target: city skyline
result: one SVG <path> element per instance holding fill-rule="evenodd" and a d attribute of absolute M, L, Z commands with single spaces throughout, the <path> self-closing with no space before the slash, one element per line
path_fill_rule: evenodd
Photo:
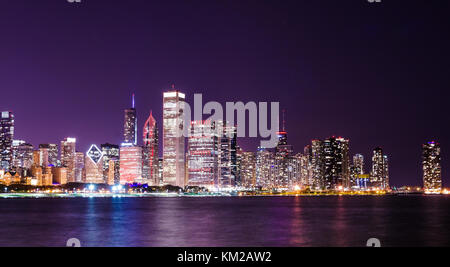
<path fill-rule="evenodd" d="M 150 108 L 159 124 L 162 138 L 162 105 L 160 97 L 169 84 L 173 83 L 188 96 L 199 93 L 214 101 L 280 101 L 282 107 L 287 110 L 287 126 L 290 142 L 298 153 L 313 139 L 325 139 L 331 136 L 342 136 L 351 141 L 351 154 L 361 153 L 369 163 L 374 147 L 381 146 L 390 157 L 391 185 L 422 185 L 421 144 L 434 140 L 439 141 L 444 152 L 450 150 L 450 144 L 446 143 L 450 130 L 446 123 L 445 96 L 448 87 L 446 63 L 449 38 L 441 34 L 445 11 L 435 6 L 408 4 L 408 14 L 401 3 L 388 3 L 394 12 L 377 9 L 365 3 L 326 3 L 327 16 L 322 16 L 324 5 L 316 2 L 300 6 L 288 1 L 282 5 L 250 1 L 241 4 L 243 16 L 235 14 L 231 4 L 204 3 L 202 7 L 180 2 L 175 8 L 170 3 L 135 3 L 127 6 L 130 15 L 122 14 L 123 8 L 119 2 L 104 6 L 93 2 L 74 9 L 62 1 L 37 3 L 18 0 L 8 6 L 0 20 L 4 33 L 0 85 L 2 92 L 1 110 L 12 110 L 15 116 L 16 138 L 35 144 L 58 144 L 66 137 L 76 137 L 78 150 L 85 153 L 92 144 L 121 144 L 123 136 L 123 111 L 129 107 L 131 94 L 136 93 L 138 125 L 142 127 Z M 245 151 L 256 151 L 259 140 L 239 139 L 239 143 Z M 444 153 L 442 161 L 442 181 L 447 184 L 446 166 L 448 162 Z M 342 9 L 348 10 L 345 20 L 338 20 Z M 70 37 L 61 36 L 62 31 L 71 33 Z M 301 25 L 316 25 L 305 30 Z M 43 28 L 47 34 L 36 35 Z M 57 11 L 44 16 L 49 9 Z M 79 10 L 86 16 L 80 20 Z M 424 96 L 430 97 L 433 101 L 425 101 Z M 123 16 L 123 22 L 113 19 Z M 397 12 L 403 16 L 398 20 Z"/>

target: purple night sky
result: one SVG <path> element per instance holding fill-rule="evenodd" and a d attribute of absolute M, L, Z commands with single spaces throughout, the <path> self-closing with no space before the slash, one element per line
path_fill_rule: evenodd
<path fill-rule="evenodd" d="M 380 145 L 390 157 L 391 185 L 413 184 L 421 186 L 421 144 L 433 140 L 441 142 L 443 153 L 443 170 L 444 186 L 450 186 L 449 152 L 448 95 L 450 72 L 449 1 L 383 1 L 378 4 L 362 0 L 341 1 L 233 0 L 154 1 L 144 0 L 82 0 L 81 4 L 69 3 L 65 0 L 0 0 L 0 110 L 12 110 L 16 117 L 16 139 L 23 139 L 35 145 L 42 143 L 59 143 L 65 137 L 72 136 L 78 139 L 77 150 L 86 151 L 90 144 L 119 143 L 123 140 L 123 110 L 131 105 L 131 93 L 135 93 L 139 119 L 139 136 L 141 140 L 143 125 L 151 109 L 161 129 L 162 107 L 162 92 L 173 83 L 192 100 L 194 93 L 203 93 L 204 101 L 279 101 L 287 113 L 287 128 L 290 142 L 299 153 L 313 139 L 334 135 L 350 138 L 351 154 L 363 153 L 368 173 L 372 149 Z M 255 150 L 259 140 L 239 140 L 244 150 Z"/>

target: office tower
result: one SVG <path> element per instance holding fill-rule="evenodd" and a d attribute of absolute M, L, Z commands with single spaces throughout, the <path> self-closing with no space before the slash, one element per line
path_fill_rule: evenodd
<path fill-rule="evenodd" d="M 261 147 L 258 147 L 256 155 L 256 186 L 264 188 L 273 188 L 273 183 L 272 178 L 275 174 L 274 165 L 275 161 L 274 154 L 265 148 Z"/>
<path fill-rule="evenodd" d="M 37 165 L 34 164 L 31 169 L 31 172 L 34 182 L 32 182 L 33 185 L 42 186 L 43 184 L 43 169 L 41 166 Z"/>
<path fill-rule="evenodd" d="M 4 170 L 9 171 L 13 160 L 12 155 L 12 145 L 14 137 L 14 116 L 12 112 L 8 111 L 3 111 L 5 112 L 1 112 L 0 125 L 0 169 Z"/>
<path fill-rule="evenodd" d="M 108 175 L 109 169 L 109 163 L 111 160 L 115 160 L 118 161 L 119 159 L 120 149 L 118 145 L 116 145 L 107 143 L 101 145 L 101 150 L 103 154 L 103 170 L 105 173 L 105 179 Z"/>
<path fill-rule="evenodd" d="M 61 185 L 67 184 L 67 168 L 63 167 L 53 167 L 52 170 L 53 179 L 53 183 Z"/>
<path fill-rule="evenodd" d="M 323 142 L 320 140 L 312 140 L 311 151 L 311 164 L 312 180 L 313 184 L 312 188 L 315 190 L 319 190 L 324 188 L 324 149 Z"/>
<path fill-rule="evenodd" d="M 229 125 L 223 121 L 215 121 L 215 129 L 218 139 L 218 187 L 223 188 L 228 187 L 232 187 L 236 185 L 237 167 L 237 156 L 236 152 L 237 146 L 237 136 L 236 132 L 237 130 L 235 126 Z"/>
<path fill-rule="evenodd" d="M 190 134 L 188 140 L 188 150 L 187 154 L 188 168 L 188 185 L 192 186 L 213 187 L 218 185 L 218 158 L 219 154 L 218 149 L 218 136 L 215 128 L 215 124 L 208 121 L 191 121 Z"/>
<path fill-rule="evenodd" d="M 120 184 L 120 165 L 119 160 L 111 159 L 109 160 L 109 164 L 107 172 L 107 184 L 110 185 Z"/>
<path fill-rule="evenodd" d="M 423 145 L 422 149 L 423 177 L 424 190 L 428 193 L 438 193 L 442 190 L 441 165 L 441 149 L 439 144 L 433 141 Z"/>
<path fill-rule="evenodd" d="M 40 165 L 44 166 L 57 166 L 58 164 L 58 146 L 55 144 L 40 144 L 39 146 L 40 160 Z"/>
<path fill-rule="evenodd" d="M 163 183 L 181 187 L 184 187 L 185 173 L 185 140 L 182 133 L 184 129 L 184 122 L 185 94 L 175 90 L 174 90 L 163 93 L 163 165 Z"/>
<path fill-rule="evenodd" d="M 159 177 L 158 168 L 159 159 L 158 144 L 158 130 L 156 121 L 152 115 L 152 112 L 150 112 L 150 116 L 145 123 L 143 131 L 143 175 L 143 179 L 149 181 L 149 184 L 157 186 L 159 183 L 158 175 Z"/>
<path fill-rule="evenodd" d="M 241 155 L 240 165 L 241 175 L 241 182 L 243 187 L 248 188 L 255 187 L 256 185 L 256 157 L 255 153 L 251 152 L 242 152 Z"/>
<path fill-rule="evenodd" d="M 298 154 L 288 156 L 286 159 L 286 165 L 285 174 L 287 178 L 285 184 L 281 187 L 286 188 L 295 188 L 300 186 L 300 187 L 304 186 L 304 182 L 302 179 L 302 163 L 303 155 L 300 153 L 296 153 Z"/>
<path fill-rule="evenodd" d="M 100 184 L 105 183 L 105 181 L 103 171 L 103 152 L 95 145 L 91 145 L 90 149 L 87 152 L 85 158 L 85 165 L 84 163 L 85 171 L 85 180 L 84 178 L 85 183 L 91 183 Z"/>
<path fill-rule="evenodd" d="M 33 163 L 33 152 L 34 150 L 33 145 L 29 144 L 24 141 L 20 140 L 14 140 L 13 142 L 12 149 L 13 159 L 12 163 L 12 167 L 15 168 L 30 169 Z"/>
<path fill-rule="evenodd" d="M 83 183 L 85 178 L 85 154 L 82 152 L 76 152 L 75 157 L 75 169 L 74 174 L 75 172 L 75 178 L 74 182 L 81 183 Z"/>
<path fill-rule="evenodd" d="M 76 153 L 76 139 L 74 138 L 65 138 L 61 143 L 61 166 L 67 168 L 67 178 L 68 182 L 76 182 L 75 177 Z M 77 182 L 82 182 L 80 181 L 82 180 L 78 181 Z"/>
<path fill-rule="evenodd" d="M 342 138 L 338 138 L 332 137 L 327 139 L 323 143 L 324 174 L 324 180 L 323 189 L 328 190 L 340 190 L 345 188 L 349 188 L 350 184 L 350 176 L 349 153 L 349 141 Z"/>
<path fill-rule="evenodd" d="M 44 186 L 48 186 L 53 185 L 53 180 L 52 167 L 46 166 L 47 167 L 42 167 L 42 185 Z"/>
<path fill-rule="evenodd" d="M 350 168 L 350 186 L 351 188 L 355 187 L 359 187 L 358 184 L 358 177 L 363 174 L 364 174 L 364 156 L 360 154 L 355 154 L 353 157 L 353 162 Z"/>
<path fill-rule="evenodd" d="M 389 189 L 389 180 L 388 165 L 388 161 L 387 156 L 383 155 L 383 151 L 382 148 L 378 147 L 374 149 L 373 153 L 372 162 L 371 185 L 378 188 L 383 189 Z"/>
<path fill-rule="evenodd" d="M 278 172 L 275 178 L 274 185 L 277 187 L 281 187 L 285 188 L 290 186 L 292 176 L 288 172 L 289 162 L 290 160 L 292 165 L 292 159 L 290 159 L 293 153 L 293 146 L 288 144 L 288 139 L 287 132 L 284 128 L 284 120 L 283 123 L 283 127 L 282 131 L 278 132 L 278 143 L 275 149 L 275 165 Z"/>
<path fill-rule="evenodd" d="M 142 148 L 137 146 L 121 146 L 120 151 L 120 183 L 122 184 L 139 183 L 143 183 L 142 174 Z"/>
<path fill-rule="evenodd" d="M 124 144 L 132 145 L 136 146 L 137 144 L 137 113 L 135 107 L 135 102 L 134 95 L 133 93 L 132 100 L 132 107 L 128 109 L 125 110 L 124 127 Z"/>

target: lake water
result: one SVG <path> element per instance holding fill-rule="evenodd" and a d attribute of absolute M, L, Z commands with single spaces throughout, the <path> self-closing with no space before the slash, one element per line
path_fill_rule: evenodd
<path fill-rule="evenodd" d="M 323 197 L 168 197 L 126 198 L 78 198 L 66 199 L 48 198 L 0 199 L 0 246 L 65 246 L 68 239 L 75 238 L 80 240 L 82 246 L 275 246 L 365 246 L 368 238 L 378 238 L 384 246 L 450 246 L 450 196 L 329 196 Z"/>

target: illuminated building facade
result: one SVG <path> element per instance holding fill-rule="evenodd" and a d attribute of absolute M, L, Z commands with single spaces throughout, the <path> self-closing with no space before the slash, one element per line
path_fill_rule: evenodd
<path fill-rule="evenodd" d="M 135 107 L 135 102 L 134 95 L 133 93 L 132 102 L 132 107 L 128 109 L 125 110 L 124 115 L 124 143 L 127 144 L 131 144 L 135 146 L 137 145 L 137 113 Z"/>
<path fill-rule="evenodd" d="M 287 133 L 284 129 L 283 131 L 278 132 L 278 143 L 275 150 L 275 165 L 278 172 L 275 178 L 274 183 L 274 187 L 283 187 L 285 188 L 290 186 L 292 182 L 292 172 L 294 167 L 293 165 L 296 160 L 291 157 L 293 153 L 293 149 L 292 145 L 288 145 Z"/>
<path fill-rule="evenodd" d="M 256 186 L 264 188 L 269 188 L 273 187 L 272 177 L 275 175 L 274 166 L 275 161 L 274 154 L 265 148 L 259 147 L 256 154 Z"/>
<path fill-rule="evenodd" d="M 441 191 L 442 187 L 441 158 L 441 149 L 439 144 L 433 141 L 427 143 L 422 146 L 422 153 L 423 175 L 423 180 L 424 188 L 425 192 L 437 193 Z"/>
<path fill-rule="evenodd" d="M 219 154 L 218 149 L 218 136 L 216 132 L 215 125 L 209 121 L 191 121 L 190 134 L 188 140 L 188 151 L 187 155 L 188 167 L 188 185 L 192 186 L 213 187 L 218 185 L 218 158 Z"/>
<path fill-rule="evenodd" d="M 372 163 L 371 182 L 371 186 L 379 188 L 385 190 L 385 189 L 389 189 L 389 175 L 388 162 L 388 158 L 385 154 L 384 156 L 382 148 L 378 147 L 376 148 L 375 148 L 373 152 Z"/>
<path fill-rule="evenodd" d="M 323 155 L 324 165 L 323 189 L 328 190 L 333 190 L 340 189 L 349 188 L 350 182 L 350 176 L 349 153 L 349 141 L 343 138 L 338 138 L 332 137 L 323 141 Z"/>
<path fill-rule="evenodd" d="M 324 188 L 324 148 L 323 144 L 325 144 L 320 140 L 315 139 L 317 140 L 312 140 L 311 151 L 311 165 L 310 165 L 312 176 L 312 181 L 313 185 L 312 188 L 316 190 L 319 190 Z"/>
<path fill-rule="evenodd" d="M 111 185 L 120 184 L 120 164 L 119 160 L 111 159 L 109 161 L 109 165 L 107 173 L 107 184 Z"/>
<path fill-rule="evenodd" d="M 92 145 L 88 151 L 87 152 L 85 158 L 85 177 L 84 182 L 87 183 L 91 183 L 100 184 L 105 183 L 105 181 L 103 171 L 103 153 L 96 145 Z"/>
<path fill-rule="evenodd" d="M 350 169 L 350 187 L 359 187 L 357 180 L 357 177 L 360 175 L 364 174 L 364 156 L 360 154 L 355 154 L 353 157 L 353 162 Z"/>
<path fill-rule="evenodd" d="M 138 183 L 142 183 L 142 157 L 143 153 L 142 152 L 142 148 L 137 146 L 122 146 L 120 149 L 120 183 L 123 184 Z"/>
<path fill-rule="evenodd" d="M 184 130 L 184 122 L 185 94 L 174 90 L 163 93 L 163 165 L 163 183 L 181 187 L 185 187 L 185 140 L 182 133 Z"/>
<path fill-rule="evenodd" d="M 67 168 L 63 167 L 53 167 L 52 169 L 53 179 L 53 183 L 61 185 L 67 184 Z"/>
<path fill-rule="evenodd" d="M 77 182 L 75 177 L 76 163 L 76 139 L 74 138 L 65 138 L 61 143 L 61 166 L 67 168 L 67 178 L 68 182 Z"/>
<path fill-rule="evenodd" d="M 143 151 L 143 179 L 148 181 L 150 185 L 158 186 L 160 184 L 159 179 L 159 165 L 158 135 L 158 130 L 156 121 L 151 112 L 150 111 L 150 115 L 145 123 L 143 131 L 143 144 L 144 142 Z"/>
<path fill-rule="evenodd" d="M 39 147 L 40 161 L 40 165 L 43 166 L 58 166 L 58 146 L 55 144 L 40 144 Z"/>
<path fill-rule="evenodd" d="M 215 130 L 217 134 L 218 140 L 218 187 L 222 188 L 227 187 L 232 187 L 236 185 L 237 169 L 237 141 L 236 126 L 228 125 L 227 122 L 219 121 L 214 122 L 215 126 Z"/>
<path fill-rule="evenodd" d="M 112 180 L 118 183 L 119 183 L 120 178 L 119 163 L 118 164 L 119 159 L 120 149 L 118 145 L 115 145 L 107 143 L 101 145 L 101 150 L 103 154 L 103 167 L 104 179 L 109 181 L 110 177 L 110 161 L 115 161 L 117 162 L 113 165 L 115 169 L 112 169 L 112 174 L 114 174 L 114 179 Z"/>
<path fill-rule="evenodd" d="M 243 187 L 249 188 L 257 186 L 256 185 L 256 157 L 255 153 L 251 152 L 241 152 L 240 168 L 241 182 Z"/>
<path fill-rule="evenodd" d="M 33 145 L 29 144 L 24 141 L 20 140 L 14 140 L 13 143 L 13 159 L 12 166 L 13 168 L 17 168 L 30 169 L 33 164 L 33 149 L 34 151 Z"/>
<path fill-rule="evenodd" d="M 8 171 L 11 167 L 12 162 L 13 158 L 12 151 L 12 146 L 14 138 L 14 116 L 12 112 L 8 111 L 3 111 L 5 112 L 1 112 L 0 123 L 0 169 Z"/>
<path fill-rule="evenodd" d="M 84 182 L 85 176 L 85 172 L 84 174 L 85 168 L 85 154 L 81 152 L 76 152 L 75 157 L 75 172 L 74 170 L 75 175 L 75 179 L 73 182 L 81 183 Z"/>

